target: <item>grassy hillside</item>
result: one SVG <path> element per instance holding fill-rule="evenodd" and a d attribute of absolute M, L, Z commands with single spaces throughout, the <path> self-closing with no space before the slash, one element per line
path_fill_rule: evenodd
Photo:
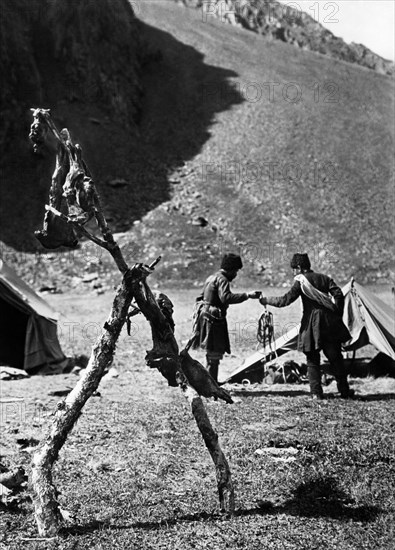
<path fill-rule="evenodd" d="M 295 250 L 309 252 L 316 268 L 330 271 L 340 282 L 354 274 L 360 281 L 388 281 L 391 277 L 394 196 L 392 188 L 393 110 L 393 81 L 384 75 L 278 42 L 268 42 L 259 35 L 212 20 L 203 21 L 200 13 L 165 1 L 139 3 L 141 51 L 147 54 L 140 71 L 143 95 L 137 136 L 100 116 L 95 122 L 98 104 L 57 104 L 58 113 L 85 149 L 90 166 L 107 205 L 107 213 L 129 258 L 146 261 L 162 253 L 161 278 L 178 284 L 198 283 L 216 264 L 224 249 L 239 250 L 247 264 L 241 283 L 277 284 L 289 280 L 288 258 Z M 51 254 L 43 263 L 41 256 L 23 255 L 25 266 L 37 265 L 44 278 L 60 283 L 80 274 L 82 269 L 96 270 L 113 282 L 112 268 L 104 254 L 90 266 L 84 249 L 79 252 Z M 19 223 L 24 210 L 14 208 L 12 218 L 6 219 L 6 228 Z M 108 185 L 110 178 L 125 178 L 125 186 L 115 188 Z M 6 244 L 15 246 L 15 233 L 7 232 Z M 5 258 L 14 263 L 19 260 L 9 247 Z M 15 164 L 6 167 L 15 179 Z M 39 159 L 30 160 L 38 168 Z M 19 265 L 21 272 L 29 268 Z"/>
<path fill-rule="evenodd" d="M 140 17 L 154 27 L 158 27 L 204 54 L 205 65 L 221 67 L 231 73 L 228 83 L 234 90 L 211 81 L 209 72 L 203 77 L 183 56 L 183 51 L 168 51 L 166 33 L 158 35 L 165 62 L 172 65 L 165 79 L 157 73 L 151 77 L 156 83 L 152 89 L 172 89 L 174 77 L 183 98 L 197 97 L 194 105 L 173 101 L 170 105 L 165 93 L 155 99 L 162 104 L 158 111 L 172 114 L 169 133 L 181 117 L 189 116 L 189 130 L 193 131 L 203 112 L 218 110 L 211 122 L 208 139 L 188 165 L 171 176 L 175 182 L 172 201 L 150 213 L 136 229 L 137 240 L 146 242 L 145 255 L 154 248 L 163 250 L 183 276 L 209 269 L 208 263 L 216 261 L 217 253 L 229 245 L 240 250 L 247 262 L 248 273 L 270 283 L 288 272 L 288 258 L 295 249 L 309 251 L 316 266 L 331 271 L 342 280 L 353 274 L 362 279 L 389 276 L 393 232 L 392 217 L 393 205 L 391 152 L 393 140 L 393 81 L 387 77 L 313 53 L 300 51 L 283 43 L 268 43 L 259 36 L 212 21 L 203 22 L 199 14 L 160 2 L 151 2 L 141 10 Z M 205 227 L 194 225 L 200 215 L 209 222 Z M 142 125 L 149 123 L 152 113 L 145 109 Z M 165 142 L 158 142 L 159 156 Z"/>

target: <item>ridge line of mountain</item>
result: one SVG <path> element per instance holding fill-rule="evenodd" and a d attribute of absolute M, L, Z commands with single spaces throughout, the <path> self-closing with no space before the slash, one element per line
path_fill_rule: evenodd
<path fill-rule="evenodd" d="M 211 18 L 218 18 L 221 22 L 244 28 L 262 35 L 270 40 L 279 40 L 304 50 L 312 51 L 337 59 L 362 66 L 379 73 L 392 76 L 395 74 L 395 64 L 390 60 L 385 59 L 372 51 L 362 44 L 352 43 L 348 44 L 341 38 L 336 36 L 308 14 L 274 0 L 175 0 L 179 5 L 202 10 L 202 18 L 207 21 Z"/>

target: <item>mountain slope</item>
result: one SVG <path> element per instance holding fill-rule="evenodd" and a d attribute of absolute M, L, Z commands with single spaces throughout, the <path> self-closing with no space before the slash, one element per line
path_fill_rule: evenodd
<path fill-rule="evenodd" d="M 394 75 L 394 63 L 379 56 L 361 44 L 352 43 L 348 44 L 342 39 L 336 36 L 299 8 L 297 3 L 281 3 L 274 0 L 214 0 L 208 3 L 201 0 L 181 0 L 187 6 L 199 9 L 205 21 L 211 17 L 216 17 L 222 22 L 240 26 L 263 35 L 269 39 L 280 40 L 305 50 L 317 52 L 338 59 L 357 64 L 376 71 L 382 74 Z M 336 23 L 340 6 L 334 3 L 328 3 L 323 6 L 328 21 Z M 309 9 L 316 10 L 318 5 L 312 4 Z"/>
<path fill-rule="evenodd" d="M 276 41 L 269 42 L 257 34 L 212 19 L 204 23 L 198 11 L 185 9 L 172 2 L 150 1 L 139 4 L 139 37 L 142 51 L 150 52 L 141 67 L 142 100 L 137 137 L 108 122 L 97 125 L 90 121 L 98 105 L 58 104 L 65 121 L 88 153 L 88 163 L 95 176 L 114 229 L 123 233 L 117 236 L 130 261 L 149 261 L 159 254 L 164 256 L 157 273 L 161 285 L 199 283 L 218 263 L 221 254 L 229 249 L 241 252 L 246 266 L 238 284 L 280 284 L 289 280 L 289 257 L 296 251 L 309 251 L 315 268 L 329 271 L 341 282 L 354 275 L 362 282 L 391 279 L 394 195 L 392 182 L 393 116 L 393 82 L 389 77 Z M 58 285 L 85 269 L 96 270 L 114 280 L 113 267 L 106 254 L 92 254 L 98 261 L 88 265 L 85 246 L 68 260 L 67 253 L 55 253 L 46 265 L 40 264 Z M 125 187 L 115 188 L 107 185 L 109 176 L 126 178 Z"/>
<path fill-rule="evenodd" d="M 124 157 L 130 156 L 127 143 L 138 136 L 137 124 L 141 105 L 140 71 L 142 53 L 139 42 L 138 23 L 127 0 L 99 0 L 92 2 L 53 0 L 2 0 L 0 21 L 1 29 L 0 69 L 4 80 L 1 89 L 1 126 L 0 139 L 1 161 L 1 227 L 0 238 L 8 244 L 24 250 L 38 248 L 33 233 L 42 219 L 52 170 L 54 165 L 53 152 L 42 159 L 33 156 L 28 138 L 32 107 L 50 108 L 59 127 L 69 125 L 73 135 L 81 142 L 92 164 L 125 164 Z M 106 151 L 110 143 L 112 147 L 110 154 Z M 105 175 L 105 167 L 99 173 Z"/>
<path fill-rule="evenodd" d="M 179 40 L 192 46 L 203 54 L 206 64 L 219 66 L 237 74 L 228 81 L 234 87 L 232 107 L 216 116 L 210 131 L 210 137 L 199 152 L 187 165 L 188 178 L 172 176 L 183 183 L 174 185 L 174 197 L 168 205 L 150 213 L 140 226 L 141 241 L 154 241 L 156 250 L 166 250 L 173 266 L 185 277 L 211 269 L 201 259 L 211 257 L 214 266 L 220 252 L 229 246 L 240 251 L 247 261 L 249 275 L 270 283 L 289 277 L 288 259 L 294 250 L 308 250 L 316 267 L 329 270 L 345 281 L 352 274 L 365 281 L 391 276 L 394 195 L 392 185 L 393 103 L 393 82 L 388 77 L 339 61 L 294 48 L 280 42 L 267 42 L 260 36 L 210 20 L 204 23 L 196 12 L 158 2 L 143 5 L 140 17 L 152 26 L 159 26 Z M 201 81 L 199 109 L 221 104 L 231 93 Z M 172 59 L 183 72 L 192 70 L 180 59 Z M 209 222 L 204 228 L 197 225 L 200 215 Z M 151 115 L 146 109 L 142 123 L 143 127 Z M 177 113 L 183 113 L 183 105 L 178 105 Z M 169 229 L 158 234 L 158 227 Z M 161 109 L 165 111 L 167 107 L 165 99 Z M 154 248 L 151 242 L 145 252 Z"/>

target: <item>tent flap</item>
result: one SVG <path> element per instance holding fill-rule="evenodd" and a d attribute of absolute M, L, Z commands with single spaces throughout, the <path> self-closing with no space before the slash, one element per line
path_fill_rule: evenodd
<path fill-rule="evenodd" d="M 25 343 L 24 370 L 28 372 L 38 366 L 56 363 L 63 361 L 65 357 L 60 347 L 57 335 L 57 329 L 56 325 L 46 319 L 35 315 L 31 315 L 28 320 Z"/>
<path fill-rule="evenodd" d="M 2 312 L 0 327 L 0 358 L 5 364 L 28 371 L 32 371 L 44 366 L 59 364 L 67 360 L 61 349 L 57 335 L 57 313 L 44 299 L 39 296 L 10 268 L 0 259 L 0 301 Z"/>

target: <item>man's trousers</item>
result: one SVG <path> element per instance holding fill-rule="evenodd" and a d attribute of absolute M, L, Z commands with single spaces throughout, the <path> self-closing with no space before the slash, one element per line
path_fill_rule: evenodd
<path fill-rule="evenodd" d="M 209 373 L 216 382 L 218 382 L 218 374 L 219 366 L 220 362 L 223 357 L 223 354 L 219 353 L 219 352 L 207 351 L 206 355 L 207 367 Z"/>
<path fill-rule="evenodd" d="M 345 370 L 343 357 L 341 351 L 341 347 L 339 343 L 327 343 L 322 346 L 323 352 L 330 364 L 332 373 L 335 377 L 338 389 L 342 397 L 347 397 L 350 395 L 350 391 L 347 379 L 347 374 Z M 307 363 L 307 370 L 311 394 L 322 397 L 323 393 L 321 382 L 320 351 L 318 350 L 309 352 L 305 352 Z"/>

